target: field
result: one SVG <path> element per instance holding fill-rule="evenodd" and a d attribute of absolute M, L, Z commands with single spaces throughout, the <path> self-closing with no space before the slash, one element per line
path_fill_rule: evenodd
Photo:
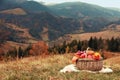
<path fill-rule="evenodd" d="M 76 34 L 71 34 L 69 35 L 73 38 L 70 39 L 75 40 L 73 39 L 80 40 L 89 40 L 92 36 L 94 38 L 95 37 L 99 39 L 101 37 L 103 39 L 111 39 L 112 37 L 116 38 L 119 37 L 120 31 L 119 33 L 120 29 L 119 31 L 109 30 L 105 30 L 107 31 L 102 31 L 98 32 L 90 33 Z M 111 35 L 110 36 L 110 34 L 111 34 Z"/>
<path fill-rule="evenodd" d="M 96 37 L 98 40 L 99 38 L 106 39 L 110 39 L 114 37 L 115 38 L 120 38 L 119 33 L 120 35 L 120 26 L 118 26 L 117 29 L 111 30 L 107 29 L 109 30 L 105 30 L 98 32 L 92 32 L 77 34 L 67 34 L 62 37 L 60 37 L 56 40 L 50 43 L 51 46 L 55 45 L 53 44 L 60 45 L 60 43 L 61 43 L 65 42 L 63 41 L 70 42 L 74 40 L 80 41 L 78 40 L 82 41 L 89 40 L 92 36 L 92 38 Z"/>
<path fill-rule="evenodd" d="M 113 73 L 105 74 L 100 73 L 96 73 L 80 72 L 74 73 L 76 72 L 68 73 L 61 73 L 59 72 L 61 68 L 62 69 L 65 66 L 71 64 L 71 60 L 73 56 L 73 54 L 65 54 L 61 55 L 54 55 L 43 57 L 32 57 L 26 58 L 19 60 L 8 62 L 7 63 L 3 62 L 3 64 L 1 61 L 0 68 L 0 80 L 120 80 L 120 56 L 113 57 L 108 59 L 104 60 L 104 64 L 110 66 L 111 66 L 111 67 L 114 71 Z"/>

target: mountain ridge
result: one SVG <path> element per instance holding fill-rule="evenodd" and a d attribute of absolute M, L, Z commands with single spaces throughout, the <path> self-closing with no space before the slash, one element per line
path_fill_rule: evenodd
<path fill-rule="evenodd" d="M 48 6 L 51 10 L 53 7 L 54 12 L 55 10 L 56 12 L 59 16 L 65 16 L 75 18 L 80 18 L 85 16 L 100 17 L 108 17 L 108 18 L 112 16 L 114 17 L 114 16 L 118 17 L 119 16 L 120 18 L 120 15 L 118 11 L 116 11 L 109 9 L 96 5 L 92 5 L 87 3 L 79 2 L 65 2 L 67 3 L 55 4 L 57 5 Z"/>
<path fill-rule="evenodd" d="M 67 3 L 62 4 L 56 4 L 59 5 L 62 9 L 64 8 L 69 10 L 70 11 L 65 17 L 62 16 L 56 13 L 55 13 L 54 9 L 59 7 L 52 6 L 51 8 L 48 6 L 43 5 L 34 1 L 24 1 L 24 2 L 17 4 L 9 4 L 15 7 L 11 7 L 6 6 L 6 2 L 5 5 L 0 6 L 0 12 L 3 11 L 2 7 L 5 6 L 5 10 L 12 10 L 20 8 L 21 9 L 25 11 L 27 13 L 24 15 L 17 15 L 9 13 L 10 14 L 0 13 L 0 20 L 2 21 L 4 21 L 0 23 L 7 24 L 11 24 L 15 25 L 20 28 L 23 28 L 28 29 L 28 33 L 36 40 L 43 40 L 48 41 L 48 42 L 56 39 L 60 37 L 65 35 L 66 34 L 82 33 L 89 32 L 97 32 L 102 30 L 106 28 L 107 26 L 105 25 L 109 25 L 108 26 L 113 23 L 117 22 L 118 19 L 120 14 L 118 14 L 119 12 L 111 12 L 111 10 L 109 10 L 105 8 L 98 6 L 84 3 L 68 3 L 70 5 L 64 5 Z M 8 28 L 10 29 L 10 33 L 12 33 L 10 40 L 15 40 L 16 42 L 15 34 L 13 34 L 14 30 L 15 32 L 16 30 Z M 81 16 L 76 15 L 76 13 L 74 10 L 78 11 L 78 14 Z M 71 9 L 71 5 L 73 5 L 73 9 Z M 66 12 L 68 10 L 64 10 L 66 14 Z M 101 16 L 96 16 L 98 15 L 103 15 Z M 14 10 L 13 13 L 16 13 Z M 19 36 L 18 41 L 20 38 Z M 43 37 L 44 35 L 45 37 L 45 38 Z M 62 7 L 60 6 L 63 5 Z M 58 13 L 60 12 L 59 10 Z M 69 14 L 70 13 L 71 13 L 71 15 Z M 92 13 L 91 11 L 92 9 Z M 103 13 L 104 11 L 104 15 Z M 110 11 L 111 13 L 109 13 Z M 71 17 L 69 17 L 70 15 Z M 68 8 L 65 8 L 66 7 Z M 94 15 L 95 14 L 97 15 Z M 93 15 L 95 16 L 92 16 Z M 1 26 L 2 28 L 2 25 Z"/>

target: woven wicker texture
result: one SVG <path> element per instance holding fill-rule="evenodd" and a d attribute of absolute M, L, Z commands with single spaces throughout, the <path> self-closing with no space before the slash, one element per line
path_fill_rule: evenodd
<path fill-rule="evenodd" d="M 81 70 L 85 70 L 98 71 L 102 69 L 103 65 L 103 60 L 79 60 L 81 59 L 77 60 L 76 64 L 77 68 Z"/>

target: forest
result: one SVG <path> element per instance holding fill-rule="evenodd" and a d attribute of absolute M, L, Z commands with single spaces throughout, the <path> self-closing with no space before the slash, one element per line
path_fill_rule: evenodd
<path fill-rule="evenodd" d="M 73 53 L 77 52 L 78 50 L 83 51 L 85 51 L 89 46 L 92 50 L 97 51 L 102 51 L 100 52 L 104 51 L 115 52 L 120 52 L 120 38 L 114 38 L 114 37 L 110 39 L 105 39 L 99 38 L 99 39 L 95 37 L 94 38 L 92 37 L 87 41 L 88 40 L 82 41 L 80 41 L 74 40 L 69 43 L 68 44 L 65 40 L 62 45 L 55 45 L 52 47 L 48 47 L 46 43 L 42 41 L 37 42 L 37 43 L 32 44 L 28 44 L 30 45 L 24 49 L 22 47 L 16 48 L 15 48 L 12 50 L 10 50 L 6 53 L 0 55 L 0 59 L 5 61 L 19 59 L 24 57 L 35 56 L 41 56 L 53 54 L 58 54 Z"/>
<path fill-rule="evenodd" d="M 111 39 L 105 39 L 99 38 L 98 40 L 95 36 L 94 38 L 92 37 L 87 41 L 88 40 L 82 41 L 78 40 L 80 41 L 75 40 L 71 41 L 73 42 L 67 43 L 65 40 L 61 46 L 57 46 L 53 45 L 55 46 L 51 48 L 49 48 L 49 52 L 52 53 L 57 53 L 61 54 L 68 53 L 73 53 L 78 51 L 79 50 L 83 51 L 87 49 L 87 47 L 89 47 L 96 51 L 104 50 L 112 52 L 120 52 L 120 38 L 116 38 L 112 37 Z"/>

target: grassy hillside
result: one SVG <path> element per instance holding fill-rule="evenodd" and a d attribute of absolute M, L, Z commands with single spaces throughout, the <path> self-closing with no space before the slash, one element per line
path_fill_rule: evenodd
<path fill-rule="evenodd" d="M 46 12 L 40 12 L 42 13 L 34 14 L 22 15 L 18 15 L 2 14 L 1 13 L 0 18 L 2 21 L 3 19 L 5 23 L 10 23 L 15 25 L 21 28 L 27 28 L 29 31 L 30 35 L 31 35 L 37 39 L 41 39 L 42 38 L 41 34 L 43 33 L 44 28 L 48 28 L 47 34 L 48 33 L 49 40 L 52 40 L 57 38 L 67 33 L 69 33 L 74 32 L 74 31 L 79 29 L 80 26 L 79 21 L 73 19 L 67 18 L 56 17 Z"/>
<path fill-rule="evenodd" d="M 74 73 L 75 72 L 71 73 L 61 73 L 59 72 L 61 68 L 62 69 L 65 66 L 72 63 L 71 62 L 71 61 L 73 54 L 66 54 L 62 55 L 53 55 L 49 56 L 42 58 L 44 57 L 34 57 L 26 58 L 16 61 L 11 62 L 3 63 L 0 64 L 0 79 L 3 80 L 104 80 L 102 79 L 107 80 L 119 80 L 120 78 L 120 62 L 119 64 L 118 60 L 120 57 L 120 56 L 105 60 L 104 64 L 109 65 L 107 66 L 111 65 L 113 70 L 114 70 L 114 72 L 110 74 L 104 74 L 96 73 L 98 74 L 84 72 Z M 114 60 L 114 63 L 111 62 L 111 60 Z"/>
<path fill-rule="evenodd" d="M 119 37 L 120 32 L 107 30 L 108 31 L 103 31 L 90 33 L 77 34 L 73 34 L 69 35 L 73 38 L 70 39 L 75 40 L 73 39 L 80 40 L 89 40 L 91 36 L 92 37 L 95 37 L 100 38 L 100 37 L 104 39 L 111 39 L 113 36 L 115 38 L 120 37 L 120 35 Z"/>
<path fill-rule="evenodd" d="M 8 3 L 7 0 L 5 0 L 5 1 L 0 7 L 0 20 L 2 20 L 5 27 L 7 22 L 8 23 L 21 28 L 26 28 L 23 30 L 16 30 L 11 28 L 7 28 L 10 32 L 11 34 L 10 39 L 11 41 L 15 41 L 17 42 L 22 39 L 23 43 L 26 37 L 22 37 L 22 38 L 15 34 L 21 33 L 19 34 L 26 34 L 25 31 L 27 31 L 27 35 L 29 35 L 34 38 L 38 40 L 51 41 L 56 39 L 66 34 L 78 33 L 85 32 L 94 32 L 101 31 L 104 27 L 105 29 L 105 25 L 109 24 L 113 19 L 114 15 L 118 17 L 119 16 L 118 12 L 110 11 L 112 10 L 107 10 L 104 8 L 99 6 L 87 4 L 85 3 L 76 2 L 72 3 L 73 2 L 68 3 L 64 3 L 52 6 L 50 6 L 50 9 L 46 6 L 34 1 L 26 1 L 26 0 L 16 4 Z M 72 18 L 68 18 L 60 17 L 54 15 L 51 10 L 56 11 L 62 15 L 67 16 L 72 16 Z M 83 18 L 79 20 L 74 19 L 74 17 L 78 18 L 82 16 L 80 15 L 83 15 Z M 111 19 L 105 18 L 105 16 L 109 16 L 113 18 Z M 13 7 L 11 6 L 6 5 L 8 4 L 13 5 Z M 48 30 L 44 32 L 44 29 L 46 29 Z M 5 8 L 6 9 L 1 9 L 1 8 Z M 0 27 L 3 27 L 1 24 Z M 13 31 L 15 32 L 17 33 L 13 33 Z M 12 29 L 10 30 L 8 29 Z M 65 14 L 67 15 L 64 15 Z"/>
<path fill-rule="evenodd" d="M 27 12 L 30 13 L 36 13 L 45 12 L 52 13 L 52 11 L 50 10 L 45 6 L 40 3 L 39 3 L 35 1 L 30 0 L 32 1 L 28 0 L 30 1 L 27 0 L 13 0 L 15 1 L 7 0 L 2 0 L 0 4 L 1 6 L 0 7 L 0 11 L 5 10 L 17 8 L 21 8 Z"/>
<path fill-rule="evenodd" d="M 58 4 L 50 6 L 49 7 L 49 8 L 59 15 L 61 16 L 68 17 L 77 18 L 78 19 L 86 16 L 93 17 L 101 17 L 112 18 L 110 17 L 114 18 L 112 17 L 118 17 L 119 16 L 120 17 L 119 11 L 117 11 L 109 9 L 95 5 L 87 4 L 88 3 L 76 2 L 67 2 L 65 3 Z"/>
<path fill-rule="evenodd" d="M 94 38 L 95 37 L 99 39 L 101 37 L 103 39 L 111 39 L 112 37 L 117 38 L 119 37 L 120 38 L 119 34 L 120 36 L 120 26 L 116 26 L 118 27 L 111 29 L 98 32 L 93 32 L 89 33 L 91 32 L 87 33 L 75 34 L 67 34 L 62 37 L 59 37 L 59 38 L 55 40 L 50 42 L 50 45 L 55 45 L 53 44 L 57 45 L 62 44 L 65 40 L 67 42 L 71 42 L 73 40 L 79 40 L 77 41 L 81 40 L 79 41 L 89 40 L 92 36 Z"/>
<path fill-rule="evenodd" d="M 43 5 L 40 3 L 33 1 L 26 1 L 24 2 L 20 4 L 19 3 L 19 7 L 20 7 L 29 13 L 36 13 L 45 12 L 52 13 L 52 11 L 44 5 Z"/>
<path fill-rule="evenodd" d="M 19 8 L 14 8 L 16 9 L 12 9 L 0 11 L 0 13 L 6 14 L 10 14 L 21 15 L 26 15 L 27 14 L 23 9 Z"/>

